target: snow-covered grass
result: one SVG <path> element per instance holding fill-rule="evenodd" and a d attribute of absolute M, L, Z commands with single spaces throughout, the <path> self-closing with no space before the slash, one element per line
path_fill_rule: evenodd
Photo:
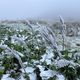
<path fill-rule="evenodd" d="M 7 24 L 0 24 L 0 76 L 0 80 L 42 80 L 40 79 L 45 80 L 75 80 L 80 79 L 80 47 L 80 38 L 76 36 L 71 36 L 73 37 L 66 36 L 65 30 L 66 32 L 66 29 L 64 25 L 65 24 L 63 19 L 61 18 L 60 17 L 61 24 L 60 26 L 64 28 L 62 33 L 54 32 L 52 31 L 56 30 L 57 32 L 57 29 L 52 30 L 49 25 L 42 25 L 37 22 L 36 21 L 36 25 L 30 24 L 30 22 L 28 21 L 25 22 L 28 24 L 18 23 L 11 24 L 5 23 Z M 66 40 L 63 41 L 64 37 Z M 1 27 L 1 25 L 3 25 L 3 27 Z M 64 32 L 65 33 L 65 37 L 64 34 Z M 65 47 L 64 49 L 62 48 Z M 63 40 L 62 38 L 63 36 Z"/>

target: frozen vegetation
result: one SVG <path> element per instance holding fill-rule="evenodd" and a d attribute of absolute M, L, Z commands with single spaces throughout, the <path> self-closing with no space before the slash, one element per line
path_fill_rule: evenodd
<path fill-rule="evenodd" d="M 46 22 L 42 21 L 5 21 L 1 21 L 0 24 L 0 80 L 80 80 L 80 23 L 78 22 L 64 22 L 63 18 L 60 15 L 60 19 L 59 22 L 55 22 L 55 23 L 50 25 Z"/>

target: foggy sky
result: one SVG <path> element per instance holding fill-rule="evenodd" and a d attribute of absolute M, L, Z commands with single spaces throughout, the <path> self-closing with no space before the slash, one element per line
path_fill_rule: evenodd
<path fill-rule="evenodd" d="M 64 17 L 65 18 L 80 19 L 80 0 L 0 0 L 0 19 L 24 19 L 28 18 L 37 19 L 53 19 L 59 16 L 60 15 Z"/>

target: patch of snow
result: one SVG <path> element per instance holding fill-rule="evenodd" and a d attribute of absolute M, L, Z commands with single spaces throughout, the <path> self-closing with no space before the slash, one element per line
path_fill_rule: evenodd
<path fill-rule="evenodd" d="M 36 80 L 36 74 L 34 73 L 30 74 L 29 73 L 30 80 Z"/>
<path fill-rule="evenodd" d="M 58 45 L 58 50 L 61 51 L 62 51 L 63 47 L 62 45 Z"/>
<path fill-rule="evenodd" d="M 39 61 L 43 62 L 46 61 L 48 63 L 46 64 L 51 64 L 51 57 L 52 59 L 54 55 L 51 48 L 49 47 L 48 47 L 45 54 L 43 55 L 41 60 Z"/>
<path fill-rule="evenodd" d="M 51 77 L 52 77 L 57 74 L 57 72 L 50 70 L 44 71 L 44 67 L 40 65 L 37 65 L 37 68 L 38 66 L 41 72 L 40 75 L 41 76 L 43 80 L 46 79 L 46 80 Z"/>
<path fill-rule="evenodd" d="M 59 68 L 66 66 L 70 64 L 70 61 L 63 59 L 59 60 L 57 60 L 55 61 L 55 65 Z"/>
<path fill-rule="evenodd" d="M 25 69 L 27 73 L 32 73 L 34 70 L 34 68 L 30 67 L 26 67 Z"/>
<path fill-rule="evenodd" d="M 44 71 L 44 67 L 40 65 L 37 65 L 37 68 L 38 66 L 41 72 Z"/>
<path fill-rule="evenodd" d="M 22 63 L 25 65 L 26 65 L 29 63 L 27 62 Z"/>
<path fill-rule="evenodd" d="M 54 76 L 55 74 L 56 76 L 56 72 L 51 71 L 53 70 L 48 70 L 46 71 L 41 71 L 41 73 L 40 74 L 43 79 L 43 80 L 46 79 L 47 80 L 49 78 Z"/>
<path fill-rule="evenodd" d="M 47 59 L 45 60 L 47 64 L 48 65 L 52 63 L 51 60 Z"/>
<path fill-rule="evenodd" d="M 9 77 L 10 74 L 6 74 L 5 76 L 4 74 L 1 80 L 16 80 L 14 79 Z"/>
<path fill-rule="evenodd" d="M 19 80 L 25 80 L 23 76 L 21 75 Z"/>
<path fill-rule="evenodd" d="M 64 76 L 59 74 L 57 76 L 57 80 L 65 80 Z"/>

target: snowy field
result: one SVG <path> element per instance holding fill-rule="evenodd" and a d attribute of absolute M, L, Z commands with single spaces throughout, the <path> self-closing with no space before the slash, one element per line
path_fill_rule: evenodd
<path fill-rule="evenodd" d="M 31 21 L 19 22 L 1 22 L 0 25 L 0 80 L 80 80 L 80 23 L 74 22 L 68 23 L 68 21 L 66 24 L 62 18 L 60 18 L 60 22 L 57 22 L 51 25 L 47 24 L 47 23 L 45 24 L 37 22 L 34 23 L 36 24 L 29 22 Z"/>

